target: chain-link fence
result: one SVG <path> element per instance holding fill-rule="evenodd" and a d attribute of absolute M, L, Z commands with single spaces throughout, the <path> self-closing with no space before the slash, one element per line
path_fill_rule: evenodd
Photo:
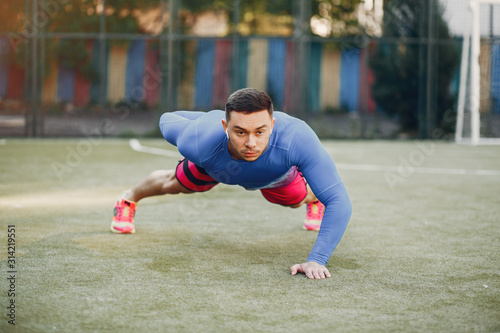
<path fill-rule="evenodd" d="M 441 128 L 445 134 L 453 130 L 459 79 L 461 38 L 449 33 L 441 4 L 433 0 L 419 1 L 341 1 L 339 6 L 330 1 L 307 0 L 266 2 L 237 0 L 197 2 L 182 0 L 123 0 L 120 7 L 103 0 L 27 0 L 9 8 L 10 13 L 17 18 L 0 38 L 0 136 L 81 136 L 98 131 L 102 135 L 158 135 L 157 120 L 162 112 L 176 110 L 206 110 L 224 107 L 227 96 L 236 89 L 249 86 L 268 91 L 276 108 L 309 121 L 321 137 L 382 138 L 401 136 L 431 137 L 432 129 Z M 496 59 L 498 51 L 495 34 L 488 35 L 490 59 Z M 490 87 L 499 78 L 489 75 Z"/>

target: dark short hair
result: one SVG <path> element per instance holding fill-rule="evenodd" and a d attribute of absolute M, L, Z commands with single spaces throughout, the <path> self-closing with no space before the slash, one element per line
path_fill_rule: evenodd
<path fill-rule="evenodd" d="M 266 109 L 272 118 L 273 112 L 273 106 L 272 101 L 268 94 L 264 92 L 257 89 L 251 88 L 245 88 L 236 91 L 231 94 L 228 99 L 225 106 L 226 120 L 228 121 L 230 117 L 230 112 L 238 112 L 251 113 L 261 111 Z"/>

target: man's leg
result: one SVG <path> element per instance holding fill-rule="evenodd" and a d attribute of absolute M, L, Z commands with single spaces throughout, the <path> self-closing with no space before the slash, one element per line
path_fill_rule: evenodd
<path fill-rule="evenodd" d="M 304 222 L 304 229 L 307 230 L 318 231 L 320 228 L 324 213 L 325 207 L 322 203 L 318 200 L 308 184 L 307 185 L 307 194 L 303 201 L 296 205 L 292 205 L 291 208 L 297 208 L 302 206 L 303 204 L 307 204 L 306 218 Z"/>
<path fill-rule="evenodd" d="M 114 209 L 114 213 L 111 225 L 111 231 L 115 233 L 135 233 L 135 227 L 133 221 L 138 201 L 144 198 L 154 196 L 168 194 L 189 193 L 193 193 L 193 192 L 182 186 L 177 179 L 175 170 L 158 170 L 153 172 L 132 188 L 126 191 L 116 204 Z"/>
<path fill-rule="evenodd" d="M 307 209 L 306 218 L 304 222 L 304 229 L 309 230 L 318 231 L 320 228 L 324 213 L 325 207 L 316 197 L 310 187 L 306 182 L 302 175 L 298 174 L 296 178 L 288 185 L 280 188 L 264 189 L 260 191 L 268 201 L 293 208 L 301 207 L 302 205 L 307 204 Z"/>
<path fill-rule="evenodd" d="M 147 197 L 167 194 L 190 193 L 194 193 L 181 185 L 177 179 L 175 174 L 175 170 L 158 170 L 153 172 L 135 186 L 124 193 L 123 198 L 129 201 L 136 202 L 136 203 L 140 200 Z"/>
<path fill-rule="evenodd" d="M 204 169 L 185 159 L 182 159 L 175 170 L 156 170 L 132 188 L 126 191 L 115 206 L 113 219 L 111 225 L 111 231 L 115 233 L 135 233 L 135 228 L 133 221 L 137 204 L 138 201 L 147 197 L 168 194 L 188 193 L 208 191 L 218 183 L 206 173 Z"/>
<path fill-rule="evenodd" d="M 308 184 L 306 185 L 307 191 L 306 197 L 299 203 L 294 205 L 288 206 L 291 208 L 298 208 L 302 206 L 304 204 L 308 204 L 313 202 L 318 201 L 318 200 Z"/>

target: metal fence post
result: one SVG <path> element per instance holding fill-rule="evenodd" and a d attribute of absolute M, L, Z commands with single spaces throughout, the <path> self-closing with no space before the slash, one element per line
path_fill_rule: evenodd
<path fill-rule="evenodd" d="M 106 70 L 106 19 L 105 14 L 106 0 L 102 0 L 102 12 L 100 16 L 99 24 L 100 28 L 99 33 L 99 42 L 100 46 L 99 53 L 99 70 L 100 74 L 99 89 L 99 101 L 98 101 L 100 113 L 103 116 L 105 112 L 106 84 L 108 80 Z"/>
<path fill-rule="evenodd" d="M 238 65 L 239 67 L 240 53 L 240 37 L 237 28 L 239 22 L 240 10 L 240 0 L 233 0 L 233 18 L 232 16 L 233 23 L 232 46 L 232 59 L 231 82 L 231 92 L 235 91 L 240 88 L 239 83 L 240 79 L 239 70 Z"/>
<path fill-rule="evenodd" d="M 175 46 L 176 34 L 177 0 L 168 0 L 168 29 L 166 32 L 164 26 L 160 38 L 160 54 L 161 84 L 160 88 L 161 94 L 161 107 L 166 108 L 161 112 L 168 111 L 173 111 L 177 105 L 175 96 L 176 94 L 175 79 L 176 69 L 175 71 L 174 61 L 177 50 Z M 167 8 L 166 0 L 161 0 L 161 15 L 163 16 Z"/>
<path fill-rule="evenodd" d="M 436 52 L 435 38 L 434 33 L 435 35 L 435 0 L 428 0 L 428 12 L 427 45 L 427 74 L 426 107 L 426 113 L 425 136 L 426 139 L 430 139 L 432 128 L 436 125 L 435 116 L 436 112 L 435 107 L 435 89 L 436 84 L 435 80 L 436 72 L 435 56 Z"/>
<path fill-rule="evenodd" d="M 299 0 L 295 7 L 294 38 L 295 42 L 296 68 L 295 78 L 292 90 L 294 95 L 293 100 L 294 109 L 291 111 L 302 116 L 307 108 L 307 100 L 309 95 L 309 91 L 307 83 L 307 75 L 309 72 L 309 50 L 310 36 L 308 35 L 309 15 L 309 10 L 308 0 Z"/>
<path fill-rule="evenodd" d="M 302 100 L 301 104 L 302 108 L 301 112 L 309 112 L 306 110 L 313 111 L 310 108 L 309 101 L 311 94 L 310 82 L 311 64 L 311 40 L 310 31 L 311 7 L 308 0 L 302 0 L 302 6 L 301 10 L 302 14 L 302 18 L 301 22 L 302 30 L 301 46 L 302 52 L 301 75 L 301 85 L 302 95 L 301 93 Z"/>
<path fill-rule="evenodd" d="M 31 95 L 32 117 L 32 131 L 31 135 L 36 138 L 37 132 L 37 93 L 37 83 L 38 77 L 37 73 L 38 69 L 38 32 L 37 22 L 38 6 L 38 0 L 33 0 L 32 17 L 32 33 L 33 37 L 32 50 L 32 68 Z"/>
<path fill-rule="evenodd" d="M 489 32 L 489 39 L 490 49 L 493 50 L 494 45 L 495 41 L 494 26 L 494 5 L 490 3 L 489 8 L 490 13 Z M 495 102 L 494 94 L 490 91 L 489 94 L 489 106 L 490 110 L 489 110 L 491 114 L 494 112 L 494 108 Z M 494 127 L 493 120 L 492 122 L 491 120 L 487 122 L 487 131 L 488 133 L 492 133 L 494 131 Z M 489 65 L 492 72 L 493 71 L 494 65 L 494 57 L 490 57 L 490 61 Z M 487 90 L 491 90 L 491 88 L 492 90 L 491 83 Z"/>
<path fill-rule="evenodd" d="M 164 54 L 169 51 L 166 46 L 166 33 L 164 15 L 166 13 L 167 7 L 166 0 L 160 0 L 161 12 L 162 28 L 159 41 L 159 52 L 160 74 L 160 108 L 166 108 L 167 106 L 168 95 L 168 90 L 167 85 L 165 81 L 165 76 L 168 75 L 167 69 L 168 65 L 168 59 L 166 59 L 168 55 Z M 165 49 L 167 48 L 167 52 Z"/>
<path fill-rule="evenodd" d="M 24 119 L 25 123 L 24 124 L 24 136 L 28 137 L 29 135 L 30 112 L 31 110 L 28 104 L 29 96 L 28 97 L 30 73 L 29 69 L 30 59 L 29 48 L 31 44 L 32 36 L 28 35 L 29 37 L 26 41 L 24 53 L 24 67 L 25 71 L 24 76 L 24 84 L 23 88 L 24 108 L 25 112 Z M 25 0 L 25 14 L 26 18 L 30 18 L 30 10 L 31 0 Z M 28 24 L 29 20 L 26 20 L 25 26 L 25 30 L 26 34 L 31 34 L 30 28 Z"/>
<path fill-rule="evenodd" d="M 46 48 L 45 27 L 45 23 L 39 28 L 41 29 L 40 38 L 40 79 L 38 83 L 40 88 L 40 105 L 39 130 L 39 134 L 42 138 L 44 135 L 44 124 L 45 110 L 41 96 L 43 92 L 43 87 L 45 78 L 46 70 L 45 66 Z M 45 8 L 45 0 L 41 0 L 41 9 Z"/>
<path fill-rule="evenodd" d="M 175 20 L 177 12 L 176 0 L 169 0 L 169 16 L 168 39 L 168 63 L 167 92 L 167 111 L 173 111 L 176 103 L 174 101 L 175 90 L 174 83 L 174 52 L 176 51 L 174 47 L 175 29 L 176 24 Z"/>
<path fill-rule="evenodd" d="M 419 57 L 419 79 L 418 99 L 419 103 L 417 112 L 418 118 L 418 129 L 419 133 L 418 135 L 421 139 L 425 139 L 429 137 L 429 119 L 430 97 L 429 92 L 431 76 L 430 69 L 430 50 L 431 52 L 430 40 L 431 26 L 429 14 L 432 0 L 426 0 L 421 2 L 421 15 L 423 19 L 421 21 L 420 26 Z"/>

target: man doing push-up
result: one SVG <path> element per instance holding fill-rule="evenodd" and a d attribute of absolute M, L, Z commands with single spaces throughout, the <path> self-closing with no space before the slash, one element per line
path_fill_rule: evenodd
<path fill-rule="evenodd" d="M 292 265 L 290 269 L 292 275 L 303 273 L 310 279 L 321 279 L 332 276 L 325 266 L 344 233 L 351 215 L 351 203 L 343 182 L 330 155 L 321 144 L 317 136 L 305 122 L 281 112 L 273 112 L 272 99 L 264 92 L 249 87 L 232 93 L 227 101 L 225 111 L 196 112 L 182 111 L 164 113 L 160 120 L 160 128 L 165 140 L 176 146 L 183 158 L 174 170 L 156 170 L 134 187 L 125 192 L 116 204 L 111 229 L 114 233 L 135 233 L 133 219 L 137 202 L 145 197 L 167 194 L 190 193 L 208 191 L 219 183 L 241 186 L 248 190 L 260 190 L 265 199 L 273 203 L 294 208 L 307 204 L 307 212 L 304 227 L 309 230 L 319 230 L 317 240 L 305 263 Z"/>

